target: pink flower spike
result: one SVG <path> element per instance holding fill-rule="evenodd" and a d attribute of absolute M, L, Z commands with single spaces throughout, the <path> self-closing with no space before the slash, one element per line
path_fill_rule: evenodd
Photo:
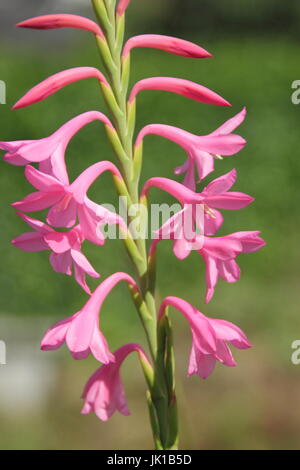
<path fill-rule="evenodd" d="M 67 28 L 71 28 L 80 29 L 92 32 L 94 34 L 103 38 L 104 35 L 100 27 L 93 21 L 87 18 L 78 15 L 68 14 L 50 14 L 31 18 L 16 24 L 17 27 L 46 30 L 48 29 Z"/>
<path fill-rule="evenodd" d="M 175 169 L 175 174 L 185 174 L 184 184 L 191 189 L 195 191 L 196 183 L 194 173 L 196 168 L 198 175 L 198 183 L 214 170 L 214 160 L 220 156 L 224 156 L 233 155 L 237 153 L 245 146 L 246 142 L 241 136 L 230 133 L 239 125 L 243 122 L 246 114 L 245 107 L 241 112 L 226 122 L 220 127 L 212 133 L 205 136 L 201 136 L 195 135 L 176 127 L 160 124 L 153 124 L 145 126 L 140 132 L 136 141 L 136 147 L 141 144 L 145 136 L 150 135 L 158 135 L 174 142 L 179 145 L 186 151 L 188 158 L 183 165 Z"/>
<path fill-rule="evenodd" d="M 114 356 L 110 351 L 106 340 L 103 334 L 99 328 L 99 313 L 106 298 L 112 290 L 119 282 L 124 281 L 138 290 L 138 288 L 132 277 L 125 273 L 120 272 L 112 275 L 102 282 L 93 293 L 83 308 L 75 314 L 57 323 L 46 332 L 41 342 L 41 350 L 54 350 L 60 348 L 65 342 L 74 359 L 78 360 L 87 358 L 91 354 L 100 362 L 107 364 L 114 361 Z"/>
<path fill-rule="evenodd" d="M 127 356 L 133 352 L 137 352 L 141 360 L 150 363 L 142 347 L 137 344 L 128 344 L 123 346 L 114 352 L 115 362 L 103 365 L 91 376 L 86 385 L 83 392 L 82 397 L 85 401 L 81 414 L 88 414 L 94 411 L 99 420 L 106 421 L 117 411 L 126 416 L 130 415 L 120 374 L 120 367 Z"/>
<path fill-rule="evenodd" d="M 105 126 L 114 129 L 109 119 L 103 113 L 96 111 L 90 111 L 79 115 L 67 122 L 51 135 L 48 137 L 37 140 L 30 140 L 6 142 L 0 142 L 0 149 L 8 151 L 3 158 L 7 163 L 22 166 L 36 162 L 40 163 L 40 170 L 57 178 L 66 184 L 69 183 L 65 162 L 65 152 L 68 145 L 73 136 L 83 127 L 96 120 L 103 122 Z"/>
<path fill-rule="evenodd" d="M 110 86 L 103 74 L 97 69 L 93 67 L 79 67 L 65 70 L 49 77 L 37 85 L 25 94 L 11 109 L 17 109 L 34 104 L 43 100 L 55 93 L 64 87 L 80 80 L 94 77 L 98 79 L 98 81 L 108 86 Z"/>
<path fill-rule="evenodd" d="M 188 376 L 196 374 L 205 380 L 213 371 L 216 363 L 218 361 L 227 366 L 236 366 L 236 363 L 227 344 L 228 343 L 239 349 L 246 349 L 252 347 L 246 336 L 236 325 L 226 321 L 215 319 L 210 319 L 197 310 L 189 303 L 177 297 L 167 297 L 162 303 L 160 308 L 159 317 L 163 316 L 167 307 L 171 306 L 178 310 L 188 321 L 190 325 L 192 333 L 192 346 L 189 363 Z"/>
<path fill-rule="evenodd" d="M 161 35 L 147 34 L 143 35 L 135 36 L 126 41 L 122 55 L 124 58 L 128 55 L 133 48 L 141 47 L 158 49 L 177 55 L 185 57 L 194 58 L 208 58 L 213 56 L 211 54 L 201 47 L 193 43 L 179 38 Z"/>
<path fill-rule="evenodd" d="M 223 106 L 231 106 L 229 102 L 224 99 L 219 95 L 207 88 L 192 81 L 171 77 L 154 77 L 139 81 L 134 85 L 129 98 L 129 103 L 133 102 L 140 91 L 147 90 L 158 90 L 167 91 L 178 94 L 190 99 L 209 104 Z"/>
<path fill-rule="evenodd" d="M 85 239 L 82 232 L 80 224 L 68 232 L 58 232 L 42 222 L 17 212 L 17 214 L 35 231 L 23 234 L 12 240 L 12 244 L 23 251 L 34 252 L 44 250 L 51 250 L 50 261 L 53 268 L 56 272 L 72 275 L 72 266 L 74 269 L 75 278 L 79 285 L 89 294 L 91 294 L 90 290 L 86 282 L 86 274 L 94 278 L 99 278 L 100 276 L 91 265 L 81 251 L 81 246 Z"/>

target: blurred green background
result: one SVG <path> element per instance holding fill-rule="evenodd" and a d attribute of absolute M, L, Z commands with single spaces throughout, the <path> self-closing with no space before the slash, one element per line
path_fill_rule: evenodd
<path fill-rule="evenodd" d="M 239 366 L 231 369 L 219 365 L 207 381 L 185 377 L 191 338 L 187 324 L 174 312 L 172 316 L 175 333 L 178 393 L 181 422 L 181 447 L 188 449 L 288 449 L 300 447 L 300 367 L 291 363 L 292 341 L 300 339 L 299 304 L 299 181 L 300 107 L 291 103 L 291 83 L 299 78 L 299 38 L 300 2 L 229 0 L 169 0 L 133 1 L 128 12 L 128 34 L 155 32 L 174 34 L 199 43 L 213 54 L 214 58 L 201 61 L 181 58 L 153 50 L 135 50 L 132 55 L 132 82 L 148 76 L 167 75 L 188 78 L 215 90 L 231 102 L 232 108 L 223 109 L 193 102 L 178 96 L 160 92 L 146 92 L 139 97 L 137 129 L 148 123 L 158 122 L 171 124 L 198 134 L 207 134 L 246 106 L 249 115 L 237 132 L 248 140 L 248 145 L 240 154 L 216 163 L 215 178 L 235 167 L 239 173 L 235 189 L 254 195 L 256 202 L 242 211 L 228 213 L 220 234 L 243 230 L 261 230 L 268 246 L 256 254 L 240 256 L 242 278 L 236 285 L 219 282 L 214 298 L 207 307 L 204 303 L 204 268 L 197 253 L 180 263 L 173 255 L 170 242 L 160 245 L 158 268 L 159 298 L 169 295 L 179 295 L 198 306 L 205 314 L 235 322 L 246 332 L 254 346 L 248 351 L 233 351 Z M 2 162 L 0 176 L 1 207 L 0 338 L 7 343 L 7 365 L 0 366 L 0 449 L 123 449 L 152 448 L 145 398 L 145 386 L 136 358 L 129 358 L 121 370 L 132 415 L 129 419 L 116 414 L 108 423 L 101 423 L 94 415 L 80 416 L 80 395 L 86 380 L 98 365 L 94 359 L 74 362 L 64 347 L 61 351 L 44 353 L 39 351 L 39 342 L 44 330 L 56 321 L 77 311 L 86 302 L 86 295 L 71 278 L 53 273 L 46 253 L 26 253 L 12 248 L 10 240 L 27 229 L 9 205 L 30 192 L 30 186 L 23 178 L 23 169 L 10 166 Z M 55 11 L 92 14 L 88 0 L 73 2 L 39 2 L 14 0 L 1 6 L 0 79 L 7 83 L 7 105 L 0 105 L 1 140 L 36 139 L 49 135 L 67 120 L 85 110 L 105 109 L 95 81 L 86 81 L 72 85 L 45 101 L 27 109 L 11 112 L 10 107 L 22 94 L 45 77 L 62 69 L 81 65 L 100 66 L 92 37 L 83 32 L 63 31 L 42 32 L 13 29 L 14 23 L 31 16 Z M 142 330 L 125 286 L 119 285 L 106 302 L 102 311 L 102 327 L 113 350 L 129 340 L 144 343 Z M 67 151 L 67 160 L 71 178 L 76 177 L 82 169 L 100 159 L 114 159 L 102 128 L 96 122 L 82 130 L 73 140 Z M 183 161 L 184 151 L 170 142 L 153 136 L 146 139 L 143 180 L 155 175 L 172 177 L 172 169 Z M 133 273 L 120 241 L 110 241 L 100 249 L 85 244 L 84 251 L 104 278 L 118 269 Z M 116 200 L 109 176 L 103 176 L 92 188 L 90 195 L 96 202 L 110 203 Z M 153 192 L 155 202 L 163 201 L 163 193 Z M 91 280 L 93 289 L 98 283 Z"/>

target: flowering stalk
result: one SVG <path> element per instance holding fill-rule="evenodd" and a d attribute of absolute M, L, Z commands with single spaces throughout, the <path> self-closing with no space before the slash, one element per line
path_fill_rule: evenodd
<path fill-rule="evenodd" d="M 11 205 L 18 210 L 17 215 L 33 230 L 18 236 L 11 242 L 18 248 L 29 252 L 50 250 L 50 263 L 54 270 L 74 277 L 90 298 L 80 310 L 53 325 L 44 336 L 41 343 L 42 350 L 54 350 L 66 344 L 73 358 L 80 360 L 92 355 L 102 365 L 92 376 L 87 383 L 82 396 L 85 401 L 82 414 L 93 412 L 105 422 L 116 410 L 125 415 L 129 414 L 120 373 L 122 363 L 130 353 L 136 352 L 147 383 L 147 401 L 155 448 L 161 450 L 176 449 L 178 445 L 178 423 L 175 387 L 175 366 L 172 329 L 168 313 L 170 306 L 180 312 L 189 322 L 193 339 L 188 372 L 206 378 L 211 374 L 217 361 L 227 366 L 236 366 L 228 343 L 240 349 L 250 348 L 250 343 L 242 330 L 228 321 L 208 318 L 185 300 L 171 296 L 165 298 L 158 309 L 155 301 L 157 244 L 165 238 L 173 241 L 173 252 L 180 261 L 195 251 L 202 257 L 206 267 L 206 302 L 211 301 L 219 277 L 228 282 L 236 282 L 240 276 L 240 270 L 235 260 L 238 255 L 256 251 L 265 245 L 257 231 L 246 231 L 215 237 L 223 222 L 222 210 L 239 210 L 253 202 L 253 198 L 244 193 L 229 191 L 236 181 L 236 170 L 215 179 L 198 192 L 197 184 L 214 170 L 214 161 L 237 153 L 247 144 L 243 138 L 232 133 L 244 120 L 246 113 L 245 109 L 207 136 L 199 136 L 166 124 L 150 124 L 140 131 L 134 143 L 137 96 L 144 90 L 157 90 L 168 91 L 199 102 L 219 106 L 230 106 L 227 100 L 204 86 L 181 78 L 165 77 L 146 78 L 135 84 L 129 93 L 130 63 L 131 52 L 135 47 L 154 48 L 183 57 L 208 58 L 212 55 L 196 44 L 173 37 L 147 34 L 133 37 L 124 44 L 125 14 L 131 0 L 91 0 L 99 24 L 77 15 L 62 14 L 41 16 L 18 23 L 19 27 L 38 29 L 75 28 L 87 31 L 95 36 L 97 45 L 107 76 L 94 67 L 78 67 L 60 72 L 46 79 L 26 93 L 12 108 L 17 109 L 42 101 L 71 83 L 88 78 L 96 78 L 110 113 L 110 119 L 99 111 L 90 111 L 75 117 L 48 137 L 36 141 L 24 140 L 0 143 L 0 149 L 5 150 L 4 160 L 14 165 L 25 166 L 25 176 L 36 191 Z M 87 195 L 90 186 L 106 171 L 110 171 L 117 193 L 127 201 L 127 219 L 142 227 L 148 217 L 147 209 L 151 187 L 156 187 L 168 193 L 180 202 L 182 209 L 157 230 L 148 252 L 145 238 L 135 237 L 131 225 L 127 226 L 121 216 L 90 200 Z M 99 317 L 103 302 L 120 281 L 126 282 L 145 331 L 150 351 L 149 358 L 142 347 L 136 343 L 124 345 L 112 353 L 102 331 Z M 120 167 L 107 160 L 97 162 L 86 169 L 70 184 L 65 158 L 65 151 L 72 137 L 84 126 L 95 120 L 101 121 Z M 122 271 L 105 278 L 92 293 L 87 283 L 86 276 L 101 277 L 80 249 L 85 240 L 101 247 L 106 241 L 101 229 L 105 224 L 118 227 L 126 249 L 137 273 L 137 280 Z M 175 170 L 175 174 L 186 174 L 183 184 L 168 178 L 155 177 L 148 179 L 140 193 L 139 183 L 142 167 L 144 137 L 152 134 L 166 138 L 182 146 L 187 154 L 187 161 Z M 49 208 L 45 223 L 25 214 Z M 132 204 L 139 208 L 134 220 L 129 214 Z M 190 223 L 192 230 L 186 231 L 186 222 Z"/>
<path fill-rule="evenodd" d="M 153 270 L 153 266 L 148 265 L 146 245 L 146 241 L 138 238 L 137 243 L 143 262 L 143 270 L 136 266 L 139 276 L 139 281 L 142 291 L 142 296 L 148 311 L 147 318 L 141 316 L 148 340 L 154 365 L 154 381 L 148 397 L 148 401 L 153 433 L 157 449 L 177 448 L 178 433 L 176 415 L 176 400 L 174 386 L 170 387 L 166 379 L 168 369 L 173 368 L 173 359 L 166 355 L 167 348 L 172 352 L 171 333 L 163 327 L 158 331 L 159 343 L 157 345 L 157 314 L 154 296 L 154 286 L 149 287 L 149 270 Z M 122 55 L 123 43 L 124 14 L 115 16 L 115 2 L 104 1 L 110 24 L 106 29 L 109 49 L 112 57 L 112 66 L 107 66 L 111 81 L 110 84 L 121 113 L 113 116 L 119 138 L 122 144 L 128 160 L 124 162 L 123 175 L 132 204 L 139 204 L 138 185 L 142 165 L 136 163 L 141 158 L 141 154 L 133 155 L 133 143 L 135 103 L 127 103 L 128 83 L 130 62 L 129 47 L 125 48 Z M 93 5 L 98 17 L 102 18 L 103 1 L 93 0 Z M 136 264 L 133 258 L 132 263 Z"/>

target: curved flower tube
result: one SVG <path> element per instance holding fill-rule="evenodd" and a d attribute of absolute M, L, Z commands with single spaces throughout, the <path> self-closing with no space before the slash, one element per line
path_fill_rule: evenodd
<path fill-rule="evenodd" d="M 201 85 L 191 81 L 183 79 L 171 77 L 153 77 L 151 78 L 143 79 L 135 84 L 131 92 L 129 99 L 130 104 L 135 100 L 138 93 L 145 90 L 158 90 L 167 91 L 178 94 L 190 99 L 200 102 L 214 105 L 225 106 L 231 106 L 229 102 L 224 99 L 219 95 L 211 90 Z"/>
<path fill-rule="evenodd" d="M 121 281 L 124 281 L 138 291 L 138 287 L 132 277 L 125 273 L 119 272 L 112 275 L 105 280 L 98 286 L 82 309 L 75 314 L 57 323 L 46 332 L 41 342 L 41 350 L 55 350 L 61 347 L 65 342 L 73 358 L 78 360 L 87 358 L 91 354 L 99 361 L 106 364 L 115 360 L 114 356 L 110 351 L 106 340 L 103 334 L 99 328 L 99 311 L 101 311 L 102 305 L 106 298 L 114 287 Z"/>
<path fill-rule="evenodd" d="M 76 67 L 78 68 L 73 68 L 59 72 L 49 77 L 31 89 L 11 108 L 14 109 L 19 109 L 34 104 L 43 100 L 55 93 L 64 87 L 80 80 L 95 77 L 99 82 L 104 84 L 109 88 L 109 84 L 103 74 L 97 69 L 93 67 Z"/>
<path fill-rule="evenodd" d="M 159 319 L 164 316 L 166 308 L 171 306 L 178 310 L 188 321 L 190 325 L 192 334 L 192 347 L 190 355 L 188 373 L 189 376 L 196 374 L 205 380 L 213 371 L 217 360 L 224 365 L 231 367 L 237 365 L 227 344 L 228 343 L 239 349 L 246 349 L 252 347 L 242 330 L 232 323 L 224 320 L 208 318 L 186 301 L 177 297 L 170 296 L 164 299 L 161 305 L 159 313 Z"/>
<path fill-rule="evenodd" d="M 191 189 L 195 190 L 196 184 L 195 173 L 196 168 L 199 182 L 214 170 L 214 160 L 223 156 L 233 155 L 237 153 L 246 145 L 246 141 L 242 137 L 231 133 L 244 121 L 246 114 L 246 108 L 242 108 L 244 109 L 213 132 L 205 136 L 199 136 L 195 135 L 176 127 L 160 124 L 153 124 L 145 126 L 140 132 L 135 143 L 136 148 L 142 144 L 144 137 L 151 134 L 158 135 L 174 142 L 182 147 L 188 153 L 188 158 L 184 164 L 175 169 L 175 174 L 185 174 L 184 184 Z"/>
<path fill-rule="evenodd" d="M 23 251 L 34 252 L 47 250 L 51 250 L 50 261 L 52 267 L 56 272 L 66 274 L 72 276 L 72 266 L 74 269 L 74 277 L 78 284 L 89 294 L 92 294 L 86 282 L 86 274 L 94 278 L 98 278 L 101 276 L 95 270 L 81 251 L 81 246 L 85 239 L 80 224 L 68 232 L 57 232 L 46 224 L 38 220 L 17 212 L 17 214 L 35 231 L 22 234 L 12 240 L 12 244 Z"/>
<path fill-rule="evenodd" d="M 84 389 L 82 396 L 84 400 L 84 405 L 81 414 L 87 414 L 94 412 L 101 421 L 106 421 L 117 411 L 126 416 L 130 415 L 120 374 L 120 366 L 130 353 L 137 352 L 140 361 L 151 364 L 144 350 L 140 345 L 131 343 L 123 346 L 114 352 L 115 361 L 101 366 L 89 379 Z"/>
<path fill-rule="evenodd" d="M 159 177 L 154 177 L 147 180 L 142 190 L 141 196 L 146 198 L 150 188 L 155 187 L 159 188 L 175 197 L 183 205 L 188 204 L 201 203 L 215 209 L 224 209 L 237 210 L 245 207 L 254 201 L 254 198 L 244 193 L 228 191 L 236 181 L 236 171 L 234 168 L 232 171 L 214 180 L 200 193 L 195 192 L 178 182 L 167 178 Z"/>
<path fill-rule="evenodd" d="M 213 56 L 211 54 L 201 47 L 193 43 L 179 38 L 161 35 L 147 34 L 132 37 L 127 41 L 124 47 L 122 55 L 125 59 L 132 49 L 141 47 L 146 48 L 151 48 L 158 49 L 177 55 L 185 57 L 196 58 L 209 58 Z"/>
<path fill-rule="evenodd" d="M 99 25 L 93 21 L 87 18 L 78 15 L 68 14 L 50 14 L 36 17 L 25 20 L 16 24 L 17 27 L 47 30 L 47 29 L 68 28 L 72 28 L 85 30 L 91 32 L 97 36 L 104 38 L 104 35 Z"/>
<path fill-rule="evenodd" d="M 106 127 L 115 130 L 111 122 L 103 113 L 96 111 L 90 111 L 81 114 L 68 121 L 56 131 L 48 137 L 36 140 L 29 140 L 5 142 L 0 142 L 0 150 L 7 150 L 3 157 L 4 161 L 11 164 L 21 166 L 36 162 L 40 163 L 40 170 L 46 173 L 56 177 L 66 184 L 70 184 L 65 164 L 65 152 L 68 145 L 73 136 L 83 127 L 96 120 L 103 122 Z"/>
<path fill-rule="evenodd" d="M 86 169 L 71 185 L 66 184 L 54 177 L 46 174 L 29 165 L 25 167 L 25 175 L 27 179 L 38 191 L 30 194 L 21 201 L 13 203 L 12 206 L 19 210 L 26 212 L 33 212 L 42 210 L 51 207 L 47 218 L 47 222 L 54 227 L 70 227 L 74 226 L 78 217 L 83 234 L 87 240 L 100 245 L 104 245 L 104 237 L 98 229 L 99 223 L 104 224 L 116 224 L 125 225 L 120 216 L 89 200 L 86 194 L 89 188 L 96 179 L 105 171 L 110 171 L 117 179 L 122 179 L 121 174 L 112 162 L 104 161 L 95 164 Z"/>

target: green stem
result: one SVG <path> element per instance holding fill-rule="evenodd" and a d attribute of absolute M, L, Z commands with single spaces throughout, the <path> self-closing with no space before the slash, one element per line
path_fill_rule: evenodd
<path fill-rule="evenodd" d="M 141 296 L 132 291 L 133 298 L 146 334 L 154 366 L 154 380 L 147 395 L 151 423 L 156 449 L 175 449 L 177 445 L 177 418 L 174 379 L 174 361 L 172 343 L 171 327 L 166 318 L 157 325 L 157 311 L 155 301 L 155 260 L 148 260 L 146 240 L 141 238 L 136 240 L 131 239 L 135 246 L 131 248 L 126 242 L 127 251 L 138 273 Z M 133 151 L 133 136 L 134 126 L 133 119 L 129 116 L 127 104 L 128 80 L 123 78 L 124 66 L 121 55 L 123 46 L 124 26 L 124 16 L 120 18 L 115 16 L 115 0 L 92 0 L 93 6 L 100 25 L 106 30 L 107 44 L 97 41 L 100 54 L 105 56 L 103 62 L 109 74 L 111 88 L 120 112 L 114 114 L 110 106 L 116 130 L 126 158 L 121 160 L 123 176 L 130 202 L 137 206 L 140 202 L 138 185 L 140 176 L 142 155 L 140 155 L 140 162 L 136 166 Z M 126 73 L 129 74 L 129 58 Z M 121 196 L 120 190 L 116 188 Z M 138 258 L 136 252 L 140 253 Z"/>

